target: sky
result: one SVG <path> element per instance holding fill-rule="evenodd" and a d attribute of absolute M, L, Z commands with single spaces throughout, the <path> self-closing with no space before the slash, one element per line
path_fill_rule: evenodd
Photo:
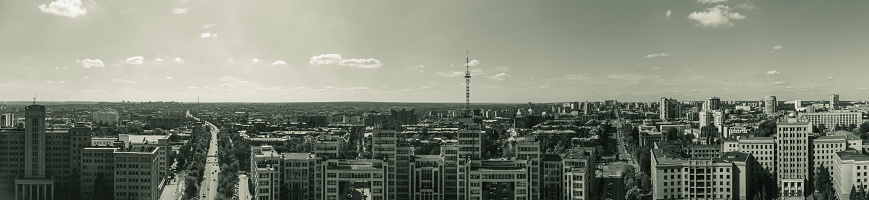
<path fill-rule="evenodd" d="M 0 1 L 0 100 L 11 101 L 43 100 L 48 101 L 159 101 L 204 102 L 316 102 L 345 101 L 418 102 L 464 102 L 464 72 L 467 57 L 471 60 L 471 102 L 542 102 L 619 100 L 624 101 L 658 101 L 662 96 L 684 100 L 702 100 L 715 95 L 723 100 L 759 100 L 771 94 L 781 100 L 824 100 L 835 92 L 844 100 L 866 100 L 869 95 L 869 82 L 864 79 L 869 70 L 869 1 L 741 0 L 578 0 L 526 1 L 513 0 L 437 1 L 295 1 L 161 0 L 157 1 L 39 0 L 31 1 Z"/>

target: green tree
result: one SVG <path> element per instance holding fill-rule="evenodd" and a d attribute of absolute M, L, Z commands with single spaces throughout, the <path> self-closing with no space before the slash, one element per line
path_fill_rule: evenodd
<path fill-rule="evenodd" d="M 680 136 L 677 129 L 674 127 L 669 127 L 666 131 L 666 136 L 668 141 L 674 141 L 679 139 L 680 137 L 678 136 Z"/>
<path fill-rule="evenodd" d="M 825 124 L 819 124 L 817 125 L 818 129 L 819 132 L 817 133 L 825 133 L 827 130 L 827 126 L 826 128 Z"/>
<path fill-rule="evenodd" d="M 777 126 L 775 121 L 769 120 L 765 120 L 758 125 L 758 128 L 753 130 L 753 134 L 754 134 L 759 137 L 769 137 L 775 134 L 776 132 L 776 128 Z"/>
<path fill-rule="evenodd" d="M 830 197 L 834 196 L 834 192 L 829 170 L 822 164 L 817 167 L 815 177 L 814 183 L 814 187 L 822 196 L 826 197 Z"/>
<path fill-rule="evenodd" d="M 640 200 L 641 198 L 641 190 L 637 187 L 635 186 L 626 191 L 625 198 L 627 200 Z"/>
<path fill-rule="evenodd" d="M 852 185 L 851 191 L 850 191 L 849 195 L 849 199 L 852 200 L 858 200 L 862 199 L 862 197 L 861 193 L 858 192 L 855 186 Z"/>

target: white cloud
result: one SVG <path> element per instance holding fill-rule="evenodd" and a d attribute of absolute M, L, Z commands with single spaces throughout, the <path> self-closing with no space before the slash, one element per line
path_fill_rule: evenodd
<path fill-rule="evenodd" d="M 363 59 L 353 58 L 349 59 L 345 59 L 339 54 L 323 54 L 318 56 L 313 56 L 309 61 L 309 63 L 317 65 L 329 65 L 336 64 L 342 66 L 348 66 L 362 68 L 374 69 L 382 67 L 382 62 L 373 58 Z"/>
<path fill-rule="evenodd" d="M 653 70 L 659 70 L 662 68 L 660 67 L 652 67 Z"/>
<path fill-rule="evenodd" d="M 465 74 L 465 72 L 459 71 L 454 71 L 450 72 L 436 72 L 436 75 L 438 75 L 451 78 L 460 77 L 464 76 Z"/>
<path fill-rule="evenodd" d="M 777 82 L 779 81 L 771 83 L 773 85 L 778 85 L 787 84 L 784 82 Z"/>
<path fill-rule="evenodd" d="M 204 29 L 206 29 L 219 25 L 215 23 L 205 23 L 207 24 L 203 24 L 200 26 Z"/>
<path fill-rule="evenodd" d="M 181 63 L 185 61 L 179 57 L 177 57 L 173 60 L 176 62 Z"/>
<path fill-rule="evenodd" d="M 79 60 L 75 62 L 82 64 L 84 68 L 104 68 L 105 66 L 103 62 L 99 59 L 85 59 L 83 60 Z"/>
<path fill-rule="evenodd" d="M 186 8 L 174 8 L 172 11 L 173 16 L 174 15 L 179 14 L 185 14 L 190 10 Z"/>
<path fill-rule="evenodd" d="M 833 80 L 835 78 L 831 77 L 828 77 L 825 79 L 829 80 Z"/>
<path fill-rule="evenodd" d="M 84 79 L 88 79 L 90 77 L 85 76 L 81 77 Z"/>
<path fill-rule="evenodd" d="M 163 63 L 164 61 L 164 59 L 160 58 L 155 58 L 154 61 L 158 63 Z"/>
<path fill-rule="evenodd" d="M 720 3 L 727 2 L 727 0 L 698 0 L 699 3 L 710 4 L 716 3 Z"/>
<path fill-rule="evenodd" d="M 125 59 L 125 62 L 131 64 L 140 65 L 144 63 L 144 58 L 141 56 L 133 56 L 135 57 L 130 57 Z"/>
<path fill-rule="evenodd" d="M 670 17 L 672 13 L 671 14 L 671 10 L 669 10 L 666 12 L 666 16 L 669 17 Z"/>
<path fill-rule="evenodd" d="M 164 79 L 171 80 L 173 80 L 173 77 L 167 77 L 169 76 L 165 77 L 164 78 Z"/>
<path fill-rule="evenodd" d="M 718 27 L 722 27 L 733 26 L 732 20 L 744 19 L 745 16 L 735 12 L 730 12 L 730 7 L 722 5 L 718 5 L 712 8 L 708 8 L 703 12 L 694 12 L 689 15 L 689 18 L 699 22 L 698 26 L 717 28 Z"/>
<path fill-rule="evenodd" d="M 424 86 L 417 89 L 422 90 L 430 89 L 432 87 L 430 86 Z"/>
<path fill-rule="evenodd" d="M 773 50 L 779 50 L 783 48 L 783 46 L 779 45 L 775 46 L 774 45 Z"/>
<path fill-rule="evenodd" d="M 489 79 L 498 80 L 504 80 L 509 77 L 511 76 L 507 74 L 502 72 L 503 73 L 496 74 L 488 77 Z"/>
<path fill-rule="evenodd" d="M 654 53 L 652 54 L 646 55 L 645 58 L 649 58 L 662 57 L 666 57 L 671 55 L 667 53 Z"/>
<path fill-rule="evenodd" d="M 203 38 L 215 38 L 219 35 L 215 34 L 206 32 L 202 33 L 201 33 L 200 37 Z"/>
<path fill-rule="evenodd" d="M 57 0 L 47 5 L 45 4 L 38 6 L 41 11 L 45 13 L 48 13 L 60 16 L 75 18 L 82 15 L 85 15 L 87 12 L 86 8 L 82 6 L 82 0 Z"/>
<path fill-rule="evenodd" d="M 478 65 L 481 63 L 477 60 L 473 60 L 469 61 L 468 65 L 471 67 L 473 67 Z"/>
<path fill-rule="evenodd" d="M 754 5 L 749 2 L 744 2 L 746 3 L 741 3 L 736 5 L 735 8 L 740 9 L 751 10 L 757 8 Z"/>
<path fill-rule="evenodd" d="M 766 74 L 769 75 L 777 75 L 781 73 L 776 70 L 770 70 L 769 72 L 768 70 Z"/>
<path fill-rule="evenodd" d="M 281 60 L 278 60 L 274 62 L 273 61 L 272 65 L 286 65 L 286 62 Z"/>
<path fill-rule="evenodd" d="M 113 81 L 127 84 L 138 84 L 139 82 L 134 81 L 125 79 L 112 79 Z"/>
<path fill-rule="evenodd" d="M 259 63 L 263 61 L 257 58 L 253 58 L 252 61 L 254 63 Z"/>

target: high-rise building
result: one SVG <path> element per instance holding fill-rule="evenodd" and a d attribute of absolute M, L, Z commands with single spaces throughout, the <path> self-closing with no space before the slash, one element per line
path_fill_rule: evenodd
<path fill-rule="evenodd" d="M 666 121 L 679 118 L 681 116 L 680 111 L 680 106 L 677 100 L 671 98 L 663 97 L 660 102 L 659 109 L 659 111 L 660 119 Z"/>
<path fill-rule="evenodd" d="M 778 178 L 780 191 L 779 194 L 786 199 L 795 198 L 801 199 L 805 198 L 807 179 L 809 176 L 809 136 L 812 131 L 812 124 L 807 122 L 798 122 L 796 123 L 777 123 L 776 140 L 776 153 Z"/>
<path fill-rule="evenodd" d="M 721 107 L 721 102 L 719 97 L 710 97 L 704 102 L 702 110 L 704 111 L 708 111 L 719 110 Z"/>
<path fill-rule="evenodd" d="M 10 113 L 6 113 L 8 114 L 4 114 L 0 115 L 0 128 L 10 128 L 14 126 L 15 121 L 14 114 Z"/>
<path fill-rule="evenodd" d="M 764 114 L 769 115 L 775 115 L 775 114 L 777 111 L 777 105 L 778 103 L 775 96 L 766 96 L 764 100 Z"/>
<path fill-rule="evenodd" d="M 835 110 L 839 109 L 839 94 L 832 94 L 830 97 L 830 109 Z"/>

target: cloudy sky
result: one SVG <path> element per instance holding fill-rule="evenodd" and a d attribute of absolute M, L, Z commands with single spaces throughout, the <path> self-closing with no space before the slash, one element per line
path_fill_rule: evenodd
<path fill-rule="evenodd" d="M 290 102 L 301 101 L 373 101 L 464 102 L 464 61 L 468 49 L 472 61 L 471 102 L 542 102 L 617 99 L 621 101 L 654 101 L 665 96 L 694 101 L 717 95 L 723 100 L 758 100 L 769 94 L 783 99 L 821 100 L 836 92 L 845 100 L 866 100 L 869 95 L 869 36 L 869 1 L 780 1 L 706 0 L 606 1 L 602 0 L 528 1 L 255 1 L 191 0 L 169 1 L 36 0 L 32 1 L 0 1 L 0 100 L 30 100 L 35 94 L 39 100 L 136 101 L 220 101 Z"/>

